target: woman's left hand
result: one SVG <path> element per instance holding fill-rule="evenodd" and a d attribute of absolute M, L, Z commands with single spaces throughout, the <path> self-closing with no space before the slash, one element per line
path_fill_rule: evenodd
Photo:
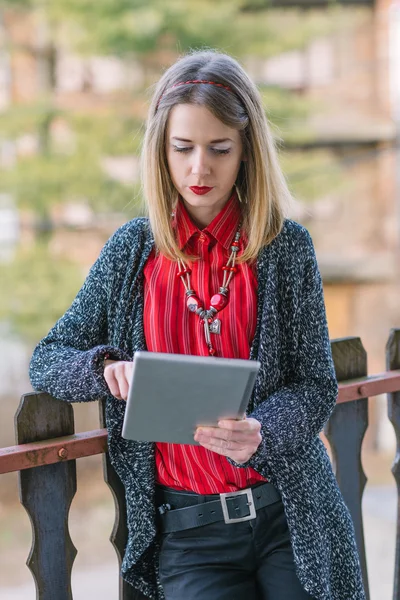
<path fill-rule="evenodd" d="M 242 420 L 222 420 L 218 423 L 218 427 L 198 427 L 195 432 L 194 439 L 207 449 L 230 458 L 239 464 L 247 462 L 256 451 L 262 440 L 260 422 L 253 418 L 246 418 Z"/>

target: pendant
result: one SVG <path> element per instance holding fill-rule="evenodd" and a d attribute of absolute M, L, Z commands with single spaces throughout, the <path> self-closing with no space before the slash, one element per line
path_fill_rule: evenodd
<path fill-rule="evenodd" d="M 205 339 L 207 346 L 210 346 L 211 344 L 210 332 L 209 325 L 207 320 L 205 320 L 203 321 L 204 329 Z"/>
<path fill-rule="evenodd" d="M 209 328 L 210 332 L 216 334 L 220 334 L 221 330 L 221 320 L 219 319 L 214 319 L 209 326 Z"/>

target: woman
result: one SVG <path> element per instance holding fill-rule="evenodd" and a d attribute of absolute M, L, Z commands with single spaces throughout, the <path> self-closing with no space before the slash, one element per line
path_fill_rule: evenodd
<path fill-rule="evenodd" d="M 336 404 L 337 386 L 330 349 L 321 281 L 311 238 L 302 226 L 284 217 L 290 195 L 280 169 L 259 92 L 237 61 L 217 51 L 195 51 L 181 58 L 164 73 L 155 89 L 149 113 L 142 157 L 144 192 L 150 219 L 137 218 L 122 226 L 107 242 L 72 305 L 34 350 L 30 371 L 33 386 L 65 401 L 87 401 L 105 397 L 110 458 L 126 489 L 129 537 L 122 566 L 123 577 L 150 598 L 218 600 L 228 599 L 359 600 L 365 598 L 351 519 L 335 480 L 327 454 L 318 435 Z M 195 434 L 196 446 L 131 442 L 120 436 L 135 350 L 143 350 L 256 359 L 262 364 L 244 421 L 222 421 L 217 428 L 198 428 Z M 198 525 L 199 510 L 211 517 L 208 525 Z M 255 501 L 256 514 L 249 518 L 249 501 Z M 221 518 L 222 505 L 229 506 L 228 518 Z M 183 514 L 190 514 L 190 526 L 184 523 Z M 219 495 L 235 491 L 234 498 Z"/>

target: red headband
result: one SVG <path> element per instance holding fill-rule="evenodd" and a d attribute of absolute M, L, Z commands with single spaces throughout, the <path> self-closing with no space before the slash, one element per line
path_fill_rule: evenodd
<path fill-rule="evenodd" d="M 216 82 L 205 80 L 189 80 L 191 81 L 187 81 L 179 82 L 173 85 L 169 88 L 167 88 L 160 97 L 157 103 L 157 108 L 163 96 L 173 88 L 177 86 L 189 84 L 210 84 L 215 85 L 219 87 L 221 87 L 231 92 L 232 93 L 234 93 L 232 89 L 228 86 Z"/>

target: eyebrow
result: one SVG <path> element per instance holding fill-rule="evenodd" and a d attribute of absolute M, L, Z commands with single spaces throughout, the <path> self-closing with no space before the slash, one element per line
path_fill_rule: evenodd
<path fill-rule="evenodd" d="M 210 141 L 211 144 L 219 143 L 227 141 L 231 141 L 231 142 L 235 143 L 232 139 L 228 138 L 220 138 L 222 139 L 218 139 Z M 191 143 L 193 141 L 188 139 L 176 137 L 175 136 L 171 138 L 171 139 L 183 142 L 187 142 Z"/>

